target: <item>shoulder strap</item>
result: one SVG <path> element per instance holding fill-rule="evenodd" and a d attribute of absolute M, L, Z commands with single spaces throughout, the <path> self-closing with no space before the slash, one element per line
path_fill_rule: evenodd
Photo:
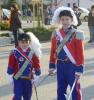
<path fill-rule="evenodd" d="M 66 43 L 70 38 L 71 36 L 75 35 L 76 29 L 72 28 L 74 29 L 72 29 L 67 33 L 66 37 L 62 40 L 60 44 L 57 48 L 56 50 L 57 56 L 59 53 L 62 49 Z M 58 32 L 60 31 L 56 31 Z M 59 33 L 59 34 L 60 34 L 61 33 Z"/>

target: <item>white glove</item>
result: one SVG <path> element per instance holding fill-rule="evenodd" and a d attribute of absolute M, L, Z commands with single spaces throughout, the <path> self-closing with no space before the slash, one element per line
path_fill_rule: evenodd
<path fill-rule="evenodd" d="M 53 75 L 55 73 L 55 69 L 54 68 L 50 68 L 49 71 L 49 75 Z"/>
<path fill-rule="evenodd" d="M 8 78 L 11 84 L 13 85 L 13 75 L 9 75 L 8 73 Z"/>
<path fill-rule="evenodd" d="M 82 74 L 83 73 L 77 72 L 75 72 L 75 77 L 78 81 L 79 80 Z"/>
<path fill-rule="evenodd" d="M 37 86 L 40 78 L 40 75 L 37 75 L 39 76 L 34 75 L 34 79 L 32 80 L 32 84 L 36 86 Z"/>

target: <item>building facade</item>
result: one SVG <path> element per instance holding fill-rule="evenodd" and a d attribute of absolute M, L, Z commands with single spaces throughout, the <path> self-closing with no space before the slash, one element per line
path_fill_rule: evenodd
<path fill-rule="evenodd" d="M 79 5 L 78 2 L 78 0 L 61 0 L 62 7 L 63 6 L 67 6 L 73 8 L 73 5 Z"/>
<path fill-rule="evenodd" d="M 80 6 L 85 8 L 90 9 L 93 4 L 94 6 L 94 0 L 80 0 L 80 3 L 79 1 Z"/>
<path fill-rule="evenodd" d="M 93 4 L 94 6 L 94 0 L 61 0 L 61 3 L 63 6 L 69 6 L 73 8 L 73 5 L 77 4 L 75 5 L 82 7 L 89 9 Z M 60 0 L 56 0 L 59 1 L 60 1 Z"/>

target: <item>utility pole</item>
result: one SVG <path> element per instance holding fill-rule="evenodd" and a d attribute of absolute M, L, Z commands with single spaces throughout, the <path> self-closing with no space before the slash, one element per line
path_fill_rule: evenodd
<path fill-rule="evenodd" d="M 2 20 L 2 13 L 1 4 L 0 7 L 0 23 Z"/>
<path fill-rule="evenodd" d="M 42 14 L 41 18 L 42 24 L 41 22 L 43 28 L 44 22 L 44 15 L 43 4 L 43 0 L 41 0 L 41 16 Z"/>
<path fill-rule="evenodd" d="M 32 0 L 33 10 L 33 27 L 35 27 L 35 2 L 36 4 L 35 0 Z"/>
<path fill-rule="evenodd" d="M 79 8 L 80 1 L 81 0 L 78 0 L 78 6 Z"/>

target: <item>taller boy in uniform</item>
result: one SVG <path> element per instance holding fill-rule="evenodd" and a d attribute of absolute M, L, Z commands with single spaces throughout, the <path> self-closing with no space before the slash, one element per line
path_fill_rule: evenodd
<path fill-rule="evenodd" d="M 67 93 L 66 93 L 68 85 L 70 85 L 71 88 L 73 84 L 76 77 L 77 81 L 76 84 L 72 93 L 72 100 L 82 100 L 82 96 L 80 86 L 80 77 L 83 72 L 84 62 L 84 48 L 83 41 L 84 37 L 82 32 L 79 32 L 72 27 L 73 25 L 77 25 L 77 20 L 75 15 L 72 9 L 67 7 L 59 7 L 55 12 L 52 21 L 55 24 L 59 26 L 60 24 L 62 27 L 58 29 L 54 32 L 53 33 L 51 40 L 51 50 L 50 57 L 49 70 L 49 74 L 53 74 L 53 73 L 57 66 L 57 100 L 66 100 L 66 97 Z M 66 43 L 64 44 L 63 48 L 59 48 L 61 44 L 62 47 L 62 41 Z M 65 42 L 67 40 L 65 39 L 69 34 L 73 34 L 68 38 L 67 42 Z"/>

